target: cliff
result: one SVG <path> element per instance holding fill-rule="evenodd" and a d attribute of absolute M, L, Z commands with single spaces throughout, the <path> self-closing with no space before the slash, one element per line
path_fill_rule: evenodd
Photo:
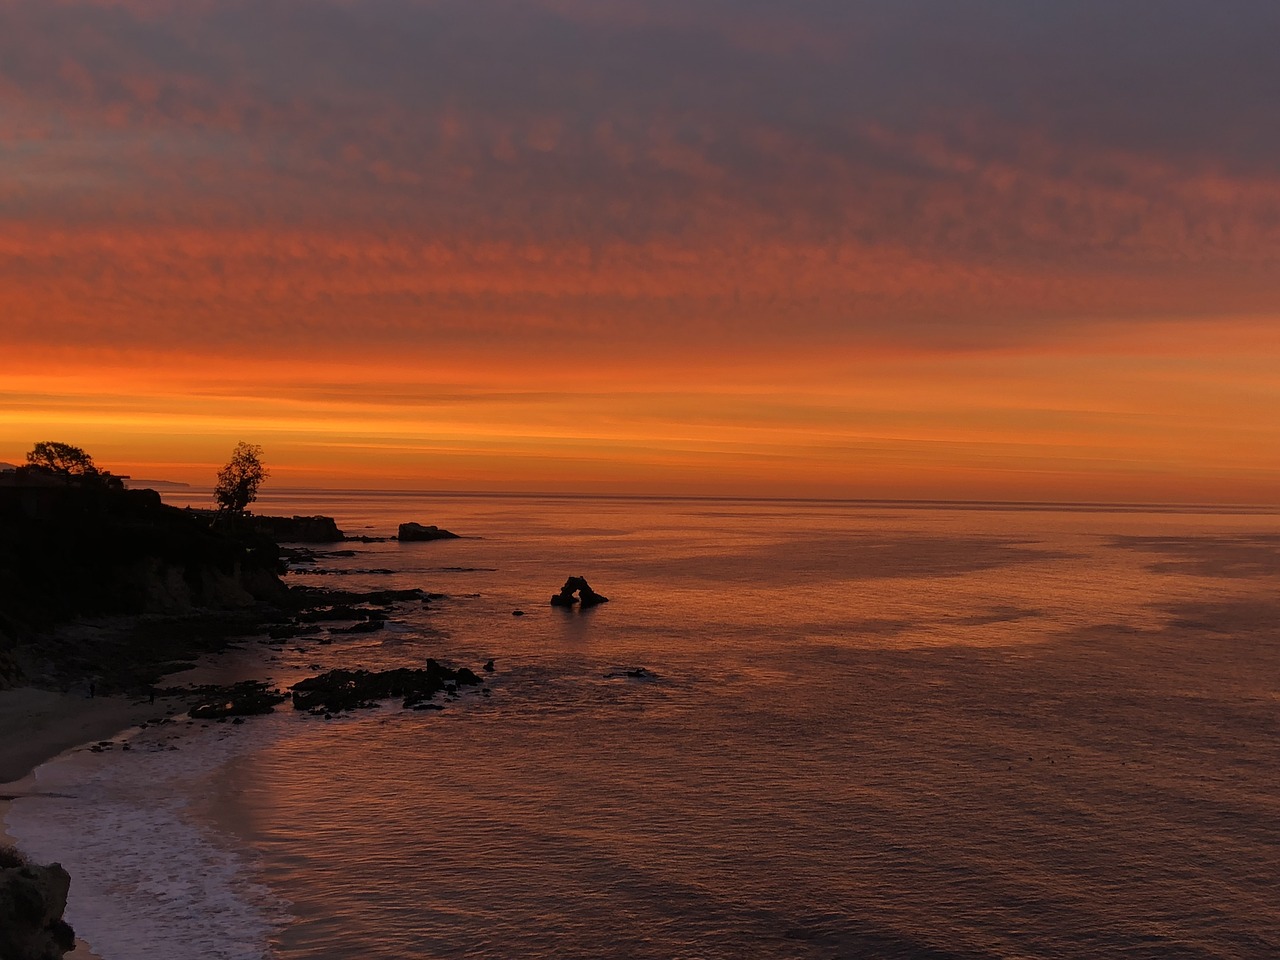
<path fill-rule="evenodd" d="M 273 541 L 245 528 L 218 529 L 207 517 L 163 505 L 155 491 L 46 486 L 0 487 L 0 688 L 15 681 L 16 665 L 34 645 L 45 659 L 58 660 L 63 651 L 40 641 L 55 628 L 79 617 L 169 615 L 246 610 L 262 602 L 283 602 L 288 592 L 279 575 L 279 549 Z"/>

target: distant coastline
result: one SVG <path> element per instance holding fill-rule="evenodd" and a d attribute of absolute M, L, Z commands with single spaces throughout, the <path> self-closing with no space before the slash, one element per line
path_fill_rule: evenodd
<path fill-rule="evenodd" d="M 193 486 L 187 482 L 153 479 L 138 479 L 130 478 L 124 482 L 127 489 L 189 489 Z"/>

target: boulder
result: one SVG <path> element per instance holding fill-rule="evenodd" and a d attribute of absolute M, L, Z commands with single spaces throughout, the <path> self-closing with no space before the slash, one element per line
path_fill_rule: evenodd
<path fill-rule="evenodd" d="M 584 609 L 603 603 L 608 602 L 608 598 L 595 592 L 583 577 L 569 577 L 559 593 L 553 596 L 550 601 L 551 605 L 569 608 L 580 602 Z"/>
<path fill-rule="evenodd" d="M 397 539 L 402 542 L 421 541 L 427 541 L 459 538 L 458 535 L 433 525 L 424 525 L 414 522 L 400 523 L 398 528 Z"/>
<path fill-rule="evenodd" d="M 70 885 L 70 877 L 60 864 L 41 866 L 26 863 L 6 850 L 0 869 L 0 956 L 7 960 L 57 960 L 75 947 L 74 931 L 62 920 Z"/>

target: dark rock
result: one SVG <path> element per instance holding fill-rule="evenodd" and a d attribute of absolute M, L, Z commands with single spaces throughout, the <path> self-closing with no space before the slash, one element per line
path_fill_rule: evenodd
<path fill-rule="evenodd" d="M 70 886 L 70 877 L 60 864 L 41 866 L 25 863 L 19 856 L 9 854 L 0 859 L 6 866 L 0 868 L 0 958 L 7 960 L 56 960 L 75 948 L 74 932 L 62 919 Z"/>
<path fill-rule="evenodd" d="M 308 622 L 349 621 L 359 621 L 386 620 L 388 615 L 385 611 L 363 607 L 357 607 L 346 605 L 341 605 L 300 612 L 298 616 L 299 620 Z"/>
<path fill-rule="evenodd" d="M 277 542 L 300 543 L 331 543 L 345 540 L 345 536 L 337 526 L 334 518 L 322 516 L 295 516 L 291 517 L 251 516 L 245 520 L 254 531 Z"/>
<path fill-rule="evenodd" d="M 0 609 L 20 619 L 54 623 L 78 616 L 188 613 L 249 607 L 259 601 L 277 601 L 289 592 L 277 574 L 279 553 L 276 544 L 244 528 L 231 525 L 214 526 L 211 517 L 162 505 L 151 491 L 0 487 Z"/>
<path fill-rule="evenodd" d="M 397 539 L 402 542 L 439 540 L 444 539 L 457 539 L 458 535 L 433 525 L 424 525 L 414 522 L 406 522 L 399 525 L 397 535 Z"/>
<path fill-rule="evenodd" d="M 206 686 L 192 690 L 201 700 L 189 709 L 188 715 L 195 719 L 219 719 L 267 714 L 273 712 L 275 706 L 289 698 L 261 681 L 246 681 L 228 686 Z"/>
<path fill-rule="evenodd" d="M 656 679 L 655 674 L 643 667 L 636 667 L 608 673 L 603 675 L 605 679 L 619 678 L 642 679 Z"/>
<path fill-rule="evenodd" d="M 268 634 L 271 639 L 279 640 L 319 634 L 323 628 L 314 624 L 293 624 L 270 628 Z"/>
<path fill-rule="evenodd" d="M 495 669 L 495 662 L 492 658 L 484 664 L 482 669 L 487 672 L 493 672 Z"/>
<path fill-rule="evenodd" d="M 425 669 L 400 668 L 377 672 L 361 670 L 336 670 L 300 681 L 291 689 L 294 709 L 336 711 L 362 708 L 374 705 L 377 700 L 401 698 L 409 707 L 428 700 L 451 685 L 477 685 L 481 680 L 466 667 L 454 671 L 429 658 Z"/>
<path fill-rule="evenodd" d="M 359 634 L 375 632 L 383 629 L 385 625 L 384 621 L 380 619 L 372 619 L 362 622 L 356 623 L 350 626 L 342 628 L 333 628 L 331 632 L 337 634 Z"/>
<path fill-rule="evenodd" d="M 579 602 L 579 598 L 584 609 L 603 603 L 608 602 L 608 598 L 595 592 L 583 577 L 570 577 L 566 581 L 559 594 L 552 596 L 550 603 L 555 606 L 568 608 Z"/>
<path fill-rule="evenodd" d="M 512 612 L 512 616 L 517 617 L 521 617 L 525 616 L 525 611 L 517 609 Z"/>

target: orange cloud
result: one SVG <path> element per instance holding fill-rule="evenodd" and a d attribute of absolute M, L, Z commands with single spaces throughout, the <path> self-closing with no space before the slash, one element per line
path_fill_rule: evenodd
<path fill-rule="evenodd" d="M 1279 74 L 1252 5 L 1239 10 L 1237 33 L 1170 13 L 1149 57 L 1097 32 L 1096 0 L 1049 10 L 1010 2 L 962 14 L 939 0 L 908 16 L 900 4 L 812 5 L 801 10 L 725 1 L 613 3 L 550 0 L 501 7 L 480 3 L 203 0 L 0 0 L 0 460 L 56 434 L 127 470 L 200 478 L 242 436 L 274 449 L 281 477 L 300 481 L 719 492 L 1274 499 L 1280 262 L 1280 148 L 1271 118 Z M 1193 36 L 1200 69 L 1192 74 L 1159 47 Z"/>

